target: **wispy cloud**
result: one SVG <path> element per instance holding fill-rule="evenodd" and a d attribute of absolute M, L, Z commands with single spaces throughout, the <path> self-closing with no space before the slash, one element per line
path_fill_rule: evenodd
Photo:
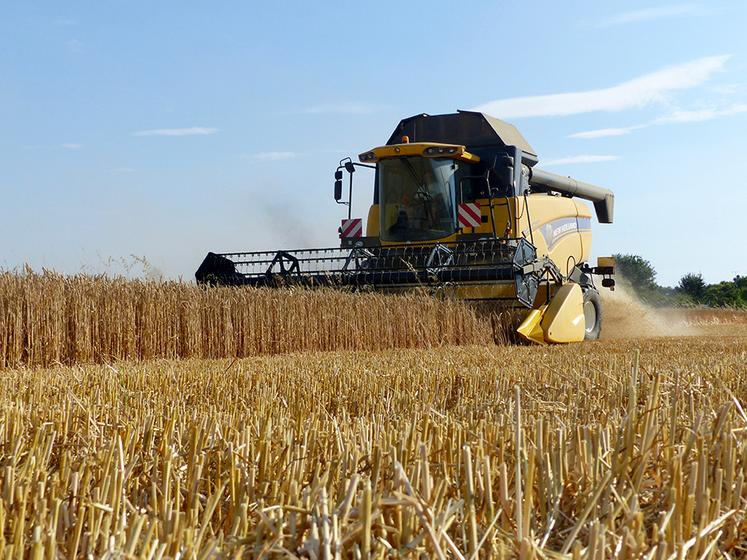
<path fill-rule="evenodd" d="M 605 128 L 579 132 L 569 135 L 568 138 L 592 139 L 606 137 L 622 136 L 628 134 L 637 129 L 644 128 L 650 125 L 635 125 L 635 126 L 612 128 Z"/>
<path fill-rule="evenodd" d="M 60 147 L 70 150 L 77 150 L 81 148 L 82 148 L 82 144 L 76 143 L 64 143 L 60 145 L 62 146 Z"/>
<path fill-rule="evenodd" d="M 271 151 L 267 152 L 261 152 L 245 155 L 244 158 L 256 161 L 279 161 L 292 159 L 298 156 L 298 153 L 290 151 Z"/>
<path fill-rule="evenodd" d="M 135 136 L 162 136 L 175 137 L 201 135 L 211 135 L 218 132 L 218 128 L 204 127 L 189 127 L 186 128 L 151 129 L 147 130 L 137 131 L 132 134 Z"/>
<path fill-rule="evenodd" d="M 72 53 L 81 53 L 84 49 L 84 43 L 77 39 L 69 39 L 65 44 L 68 50 Z"/>
<path fill-rule="evenodd" d="M 745 90 L 745 84 L 739 83 L 725 83 L 723 84 L 713 85 L 708 87 L 708 91 L 715 93 L 719 95 L 731 95 L 736 94 Z"/>
<path fill-rule="evenodd" d="M 376 109 L 376 107 L 370 104 L 361 102 L 343 102 L 345 103 L 323 104 L 308 107 L 303 113 L 314 114 L 372 114 Z"/>
<path fill-rule="evenodd" d="M 562 116 L 593 112 L 613 112 L 633 108 L 639 108 L 664 101 L 667 93 L 675 91 L 693 88 L 705 82 L 715 73 L 723 69 L 731 55 L 720 55 L 696 59 L 682 64 L 667 67 L 662 69 L 607 88 L 577 92 L 501 99 L 488 102 L 474 109 L 502 118 L 509 118 L 543 116 Z"/>
<path fill-rule="evenodd" d="M 620 157 L 616 155 L 594 155 L 585 154 L 581 155 L 573 156 L 541 161 L 542 167 L 549 166 L 555 166 L 573 164 L 593 163 L 614 161 L 620 159 Z"/>
<path fill-rule="evenodd" d="M 597 27 L 603 28 L 621 25 L 687 16 L 697 15 L 703 12 L 699 6 L 692 4 L 679 4 L 677 5 L 662 6 L 629 11 L 613 15 L 598 22 Z"/>
<path fill-rule="evenodd" d="M 701 122 L 715 119 L 721 117 L 734 115 L 747 112 L 747 104 L 736 104 L 723 109 L 709 108 L 697 110 L 686 110 L 676 111 L 668 115 L 656 119 L 653 124 L 685 123 L 696 122 Z"/>
<path fill-rule="evenodd" d="M 579 132 L 569 135 L 569 138 L 590 139 L 627 135 L 633 131 L 659 125 L 668 124 L 676 124 L 708 121 L 722 117 L 735 115 L 741 113 L 747 113 L 747 104 L 736 104 L 725 108 L 709 108 L 694 110 L 680 110 L 658 118 L 648 123 L 618 128 L 606 128 Z"/>

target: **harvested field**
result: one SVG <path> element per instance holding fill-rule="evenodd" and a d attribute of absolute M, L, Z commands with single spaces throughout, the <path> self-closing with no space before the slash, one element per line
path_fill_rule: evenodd
<path fill-rule="evenodd" d="M 229 556 L 334 558 L 339 557 L 578 557 L 735 558 L 747 555 L 747 414 L 747 337 L 653 339 L 539 348 L 500 346 L 361 352 L 304 353 L 237 360 L 186 360 L 4 371 L 0 423 L 0 534 L 3 557 L 120 556 L 148 558 Z"/>
<path fill-rule="evenodd" d="M 4 391 L 0 395 L 0 556 L 5 557 L 124 557 L 157 558 L 257 557 L 362 558 L 405 557 L 569 557 L 734 558 L 747 555 L 747 315 L 734 310 L 651 310 L 628 298 L 606 299 L 608 340 L 555 347 L 495 345 L 501 334 L 500 319 L 463 304 L 411 295 L 402 297 L 299 290 L 203 289 L 179 283 L 150 283 L 48 274 L 0 275 L 0 365 Z M 661 337 L 668 332 L 686 331 L 688 337 Z"/>

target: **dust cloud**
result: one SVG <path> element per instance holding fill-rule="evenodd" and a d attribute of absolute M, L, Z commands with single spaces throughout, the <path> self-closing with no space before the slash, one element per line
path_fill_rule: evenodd
<path fill-rule="evenodd" d="M 603 315 L 603 323 L 601 335 L 602 340 L 683 336 L 696 336 L 702 333 L 701 329 L 688 320 L 686 311 L 672 308 L 660 309 L 648 305 L 640 301 L 630 288 L 619 282 L 614 291 L 601 290 Z"/>

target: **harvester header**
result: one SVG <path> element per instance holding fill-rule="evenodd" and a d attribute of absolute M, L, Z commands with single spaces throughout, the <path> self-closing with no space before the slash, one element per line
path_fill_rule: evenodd
<path fill-rule="evenodd" d="M 612 223 L 614 211 L 613 191 L 539 169 L 537 153 L 513 125 L 478 112 L 461 111 L 444 115 L 419 114 L 400 121 L 386 144 L 361 153 L 357 163 L 348 158 L 341 161 L 335 173 L 334 201 L 349 208 L 339 227 L 340 247 L 239 253 L 209 253 L 195 275 L 200 283 L 276 287 L 292 285 L 337 287 L 341 289 L 395 291 L 420 289 L 477 302 L 493 301 L 525 312 L 518 333 L 535 342 L 570 342 L 598 338 L 601 326 L 601 303 L 593 277 L 600 274 L 603 286 L 613 288 L 614 259 L 606 258 L 591 267 L 591 212 L 579 199 L 592 201 L 599 223 Z M 365 221 L 352 215 L 353 174 L 362 167 L 374 171 L 373 199 Z M 343 174 L 348 173 L 348 200 L 343 200 Z"/>

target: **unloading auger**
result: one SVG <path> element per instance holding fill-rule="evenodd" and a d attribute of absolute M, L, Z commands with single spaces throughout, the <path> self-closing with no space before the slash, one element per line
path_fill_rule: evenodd
<path fill-rule="evenodd" d="M 490 301 L 527 311 L 517 331 L 525 339 L 539 343 L 566 343 L 599 338 L 602 320 L 601 300 L 593 277 L 602 276 L 601 285 L 614 290 L 614 258 L 600 256 L 595 267 L 590 266 L 592 213 L 580 199 L 592 202 L 599 223 L 613 222 L 614 194 L 609 190 L 539 169 L 536 152 L 514 126 L 479 112 L 460 111 L 454 114 L 414 116 L 400 121 L 386 145 L 361 153 L 357 163 L 346 157 L 335 171 L 334 199 L 349 209 L 339 228 L 341 247 L 234 253 L 208 253 L 195 275 L 199 284 L 275 287 L 294 285 L 395 292 L 420 288 L 472 301 Z M 353 173 L 362 166 L 375 172 L 373 199 L 363 233 L 363 219 L 352 217 Z M 348 173 L 348 197 L 343 201 L 343 174 Z"/>

